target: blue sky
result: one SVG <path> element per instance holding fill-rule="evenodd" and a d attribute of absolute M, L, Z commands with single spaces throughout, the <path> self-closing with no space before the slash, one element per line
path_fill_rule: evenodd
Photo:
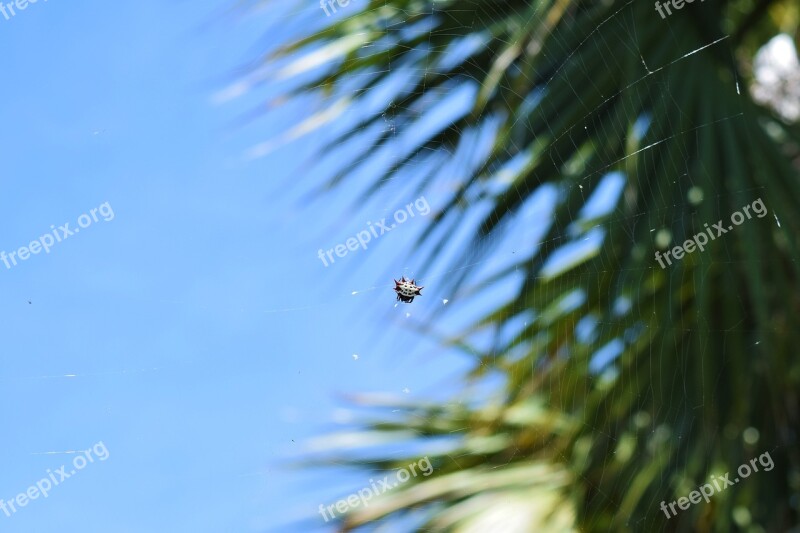
<path fill-rule="evenodd" d="M 388 275 L 415 274 L 413 261 L 396 262 L 424 224 L 417 218 L 372 248 L 353 253 L 326 269 L 316 256 L 318 248 L 334 246 L 386 212 L 351 212 L 347 189 L 305 206 L 296 182 L 315 178 L 296 174 L 299 160 L 310 151 L 306 140 L 252 162 L 242 156 L 251 146 L 276 134 L 300 115 L 291 109 L 240 128 L 236 121 L 258 98 L 217 106 L 212 98 L 271 36 L 262 35 L 271 18 L 267 11 L 247 20 L 218 16 L 226 2 L 52 2 L 31 4 L 8 21 L 0 16 L 0 45 L 5 94 L 0 105 L 2 176 L 0 250 L 14 251 L 68 221 L 73 229 L 79 216 L 108 201 L 114 220 L 102 221 L 9 269 L 0 263 L 0 316 L 4 330 L 0 374 L 4 435 L 0 442 L 0 498 L 7 502 L 76 456 L 68 451 L 85 450 L 102 441 L 109 453 L 9 517 L 0 513 L 1 531 L 157 532 L 292 531 L 291 520 L 309 517 L 302 530 L 324 525 L 316 508 L 365 485 L 364 475 L 305 471 L 283 467 L 300 455 L 305 439 L 334 428 L 346 415 L 342 394 L 372 391 L 420 398 L 451 390 L 464 361 L 418 339 L 406 325 L 414 318 L 415 306 L 396 307 Z M 433 288 L 425 306 L 443 298 Z M 394 201 L 383 198 L 381 206 L 394 211 Z"/>

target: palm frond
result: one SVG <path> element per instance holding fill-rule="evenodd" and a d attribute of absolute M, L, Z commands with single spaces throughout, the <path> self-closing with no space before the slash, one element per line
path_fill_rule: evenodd
<path fill-rule="evenodd" d="M 389 109 L 398 130 L 415 132 L 458 90 L 470 95 L 471 106 L 414 138 L 416 144 L 399 146 L 395 135 L 378 135 L 356 156 L 368 167 L 377 148 L 389 147 L 396 158 L 376 174 L 367 195 L 380 193 L 382 183 L 438 153 L 452 158 L 480 134 L 492 140 L 462 178 L 423 237 L 435 260 L 450 234 L 438 230 L 464 223 L 479 199 L 491 205 L 475 228 L 475 246 L 518 232 L 526 204 L 545 186 L 558 192 L 551 222 L 532 252 L 481 280 L 468 269 L 450 277 L 451 290 L 478 290 L 523 271 L 526 275 L 515 296 L 491 309 L 448 343 L 474 353 L 474 335 L 531 316 L 514 336 L 497 336 L 491 350 L 476 359 L 467 382 L 498 372 L 506 383 L 493 402 L 469 406 L 393 406 L 405 415 L 393 422 L 365 422 L 365 429 L 387 435 L 406 428 L 421 442 L 445 436 L 457 439 L 450 450 L 434 456 L 435 476 L 415 480 L 372 506 L 349 513 L 342 523 L 343 531 L 414 510 L 424 516 L 420 530 L 461 531 L 632 530 L 727 531 L 752 525 L 778 532 L 798 523 L 798 449 L 800 363 L 792 350 L 800 344 L 800 306 L 798 129 L 749 99 L 743 66 L 781 21 L 799 12 L 791 1 L 755 2 L 736 0 L 696 4 L 663 22 L 648 2 L 603 2 L 568 0 L 372 0 L 322 31 L 284 46 L 273 57 L 279 77 L 303 75 L 300 91 L 333 91 L 353 77 L 364 81 L 344 105 L 354 127 L 331 140 L 324 150 L 355 140 L 359 132 L 379 124 Z M 716 495 L 712 504 L 697 505 L 666 521 L 657 504 L 687 494 L 714 473 L 728 472 L 766 450 L 781 468 Z M 664 270 L 653 259 L 656 251 L 681 243 L 758 198 L 770 209 L 767 217 L 753 219 Z M 624 189 L 610 213 L 582 217 L 582 209 L 612 171 L 624 177 Z M 559 252 L 593 232 L 602 231 L 602 243 L 575 262 L 555 269 Z M 383 108 L 377 110 L 368 98 L 391 82 L 397 84 Z M 417 179 L 420 190 L 432 189 L 441 177 L 434 168 Z M 341 186 L 348 174 L 341 171 L 321 187 Z M 600 351 L 618 352 L 611 362 L 597 366 Z M 378 463 L 385 470 L 403 463 L 405 458 Z M 757 443 L 742 437 L 751 428 L 757 429 Z M 391 78 L 401 68 L 405 79 Z"/>

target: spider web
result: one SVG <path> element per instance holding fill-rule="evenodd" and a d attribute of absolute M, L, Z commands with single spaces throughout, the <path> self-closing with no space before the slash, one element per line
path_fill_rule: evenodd
<path fill-rule="evenodd" d="M 643 230 L 656 242 L 670 243 L 681 220 L 672 218 L 676 203 L 707 202 L 724 214 L 733 197 L 759 198 L 761 191 L 751 187 L 716 188 L 690 164 L 700 136 L 740 119 L 742 112 L 695 121 L 670 91 L 688 65 L 713 52 L 733 59 L 726 36 L 690 46 L 653 12 L 653 26 L 661 25 L 659 37 L 674 44 L 666 57 L 645 57 L 639 43 L 651 37 L 633 23 L 633 2 L 619 3 L 601 23 L 578 37 L 550 35 L 566 59 L 530 94 L 513 93 L 526 113 L 511 119 L 511 129 L 530 127 L 525 117 L 548 117 L 549 132 L 532 148 L 509 138 L 500 163 L 486 170 L 484 179 L 466 186 L 466 181 L 485 161 L 509 110 L 498 106 L 482 110 L 479 128 L 452 127 L 495 88 L 492 70 L 475 77 L 453 75 L 452 81 L 428 88 L 423 80 L 468 65 L 486 36 L 473 32 L 446 49 L 435 44 L 436 27 L 429 20 L 445 15 L 440 2 L 422 2 L 372 35 L 350 34 L 338 50 L 322 47 L 260 68 L 229 92 L 227 97 L 258 88 L 276 98 L 293 91 L 331 65 L 355 65 L 385 55 L 387 46 L 407 39 L 416 43 L 410 53 L 380 69 L 364 68 L 289 103 L 306 112 L 307 118 L 281 137 L 256 144 L 248 154 L 257 160 L 288 144 L 302 143 L 310 154 L 325 146 L 322 156 L 293 170 L 308 184 L 293 191 L 309 210 L 321 209 L 319 242 L 343 243 L 374 221 L 391 216 L 423 195 L 432 208 L 425 222 L 414 218 L 372 241 L 369 248 L 351 251 L 325 268 L 321 281 L 324 297 L 300 308 L 280 307 L 263 312 L 305 311 L 334 303 L 361 316 L 384 312 L 397 340 L 419 331 L 436 339 L 459 340 L 452 350 L 487 372 L 463 389 L 453 385 L 453 373 L 438 367 L 438 376 L 409 385 L 415 396 L 476 405 L 496 401 L 503 384 L 525 376 L 529 371 L 509 363 L 507 374 L 491 372 L 501 361 L 518 362 L 543 339 L 530 325 L 581 310 L 595 282 L 617 266 L 612 252 L 618 245 L 631 247 L 640 255 Z M 614 309 L 600 318 L 593 313 L 578 314 L 572 335 L 593 352 L 588 365 L 589 380 L 602 387 L 627 378 L 618 358 L 628 346 L 649 339 L 663 343 L 651 347 L 650 364 L 656 365 L 670 345 L 653 333 L 647 319 L 635 319 L 633 309 L 659 265 L 654 260 L 629 263 L 626 279 L 639 281 L 637 292 L 628 295 L 615 286 L 607 296 Z M 329 18 L 315 1 L 288 8 L 286 35 L 306 35 L 361 11 L 382 18 L 387 4 L 354 0 Z M 604 117 L 611 101 L 636 108 L 652 82 L 663 88 L 655 103 L 670 110 L 668 124 L 653 124 L 650 114 L 642 113 L 633 126 L 626 117 Z M 577 100 L 588 93 L 599 97 L 599 104 L 586 104 L 576 120 L 542 107 L 543 97 L 554 82 L 565 80 Z M 346 336 L 339 342 L 358 361 L 365 350 L 381 351 L 384 372 L 408 357 L 408 342 L 379 345 L 383 328 L 371 322 L 369 341 L 349 346 Z M 520 179 L 535 157 L 545 157 L 562 171 L 563 180 L 539 184 L 531 191 Z M 471 524 L 474 531 L 529 531 L 532 516 L 493 516 Z M 632 82 L 619 90 L 593 85 L 591 72 L 626 69 L 636 64 Z M 396 303 L 391 289 L 401 275 L 427 287 L 411 306 Z M 599 64 L 588 64 L 582 53 L 588 44 L 618 50 L 606 35 L 611 26 L 627 51 L 625 58 L 603 53 Z M 578 383 L 547 382 L 544 392 L 561 411 L 570 412 L 572 402 L 558 391 L 580 387 Z M 677 438 L 651 422 L 658 414 L 642 410 L 635 420 L 653 438 Z M 428 366 L 430 357 L 453 361 L 452 353 L 429 347 L 400 366 Z M 372 525 L 377 530 L 419 527 L 418 516 L 400 520 L 379 518 Z M 384 446 L 396 453 L 436 450 L 443 443 L 395 443 Z M 463 335 L 490 311 L 507 304 L 503 319 L 496 328 L 479 327 Z M 547 282 L 542 301 L 520 302 L 515 296 L 537 282 Z M 510 190 L 526 200 L 496 215 L 493 201 Z M 595 132 L 608 142 L 587 158 L 581 130 Z M 645 209 L 630 205 L 631 188 L 642 185 L 655 201 Z M 498 65 L 517 47 L 537 44 L 501 40 L 493 51 Z M 667 143 L 678 143 L 683 157 L 664 160 L 654 150 Z M 363 475 L 347 479 L 329 501 L 355 491 Z M 423 95 L 407 107 L 397 103 L 422 79 Z M 577 156 L 565 160 L 555 146 L 572 139 Z M 316 515 L 315 500 L 298 505 L 295 516 Z M 657 169 L 675 177 L 668 181 L 639 180 L 640 175 L 658 174 Z M 429 147 L 425 142 L 450 127 L 452 136 Z M 661 481 L 663 500 L 675 494 L 670 479 Z M 558 206 L 574 201 L 566 219 L 557 216 Z M 499 9 L 481 2 L 482 15 L 499 14 Z M 621 158 L 608 145 L 632 145 Z M 305 243 L 301 247 L 312 261 L 317 244 Z M 693 333 L 692 328 L 674 322 L 671 331 Z M 533 270 L 538 253 L 549 251 L 548 259 Z M 312 194 L 321 182 L 333 185 L 320 196 Z M 477 2 L 460 2 L 465 12 L 478 10 Z M 581 85 L 569 78 L 576 70 L 584 74 Z M 680 397 L 661 397 L 660 403 L 682 402 Z M 691 198 L 685 197 L 686 178 L 693 184 Z M 427 227 L 436 218 L 439 229 L 428 234 Z M 468 32 L 474 22 L 467 19 L 459 29 Z M 490 213 L 491 230 L 480 233 Z M 659 514 L 658 501 L 651 501 L 652 515 Z M 708 327 L 703 334 L 731 331 Z M 602 420 L 591 431 L 607 431 Z M 365 120 L 379 112 L 382 122 Z M 532 20 L 547 14 L 533 9 Z M 729 83 L 742 93 L 738 78 Z M 692 16 L 688 9 L 671 17 Z M 586 272 L 577 268 L 586 263 L 593 265 Z M 371 85 L 377 77 L 386 75 L 382 83 Z M 518 448 L 507 464 L 519 458 Z M 320 527 L 318 515 L 309 522 Z"/>

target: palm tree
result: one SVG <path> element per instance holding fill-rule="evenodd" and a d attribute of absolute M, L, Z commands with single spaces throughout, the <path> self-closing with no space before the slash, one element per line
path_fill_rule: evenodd
<path fill-rule="evenodd" d="M 750 97 L 751 64 L 757 49 L 779 31 L 796 32 L 800 10 L 793 0 L 721 0 L 687 3 L 664 14 L 649 1 L 557 0 L 354 0 L 326 22 L 327 26 L 279 48 L 267 61 L 283 78 L 298 77 L 292 94 L 323 92 L 337 96 L 335 103 L 303 124 L 304 131 L 346 116 L 353 123 L 322 150 L 352 142 L 366 162 L 378 148 L 390 146 L 395 159 L 375 174 L 371 193 L 409 167 L 426 170 L 416 185 L 428 191 L 455 160 L 462 172 L 453 192 L 424 235 L 433 263 L 453 229 L 481 214 L 470 250 L 486 254 L 504 236 L 530 235 L 523 216 L 536 196 L 549 190 L 554 204 L 538 238 L 493 275 L 476 280 L 467 267 L 448 279 L 454 289 L 473 295 L 524 273 L 513 298 L 499 303 L 446 343 L 463 349 L 475 362 L 464 384 L 500 375 L 504 384 L 488 399 L 440 404 L 390 403 L 367 397 L 360 399 L 383 414 L 358 426 L 366 437 L 407 437 L 424 442 L 449 437 L 449 448 L 428 455 L 436 473 L 417 477 L 344 516 L 341 531 L 409 516 L 419 531 L 785 531 L 798 525 L 800 504 L 800 320 L 800 180 L 798 176 L 800 129 Z M 348 460 L 353 466 L 391 471 L 421 458 L 411 456 L 374 461 Z M 722 484 L 710 498 L 685 505 L 693 491 L 714 480 Z M 746 207 L 768 210 L 728 230 L 730 216 Z M 682 258 L 673 249 L 700 234 L 709 235 L 701 252 L 698 238 Z M 759 470 L 729 487 L 721 479 L 745 477 L 737 470 L 743 463 Z M 605 194 L 608 209 L 588 209 L 591 194 Z M 492 349 L 477 348 L 475 337 L 492 334 Z M 331 187 L 347 181 L 344 169 L 321 185 Z M 623 184 L 618 195 L 608 195 L 612 178 Z"/>

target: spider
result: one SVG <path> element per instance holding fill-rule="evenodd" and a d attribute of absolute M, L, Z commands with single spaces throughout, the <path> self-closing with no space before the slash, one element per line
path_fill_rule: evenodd
<path fill-rule="evenodd" d="M 394 290 L 397 294 L 397 301 L 401 301 L 405 303 L 411 303 L 416 295 L 421 295 L 421 289 L 425 287 L 416 286 L 413 279 L 409 281 L 403 276 L 400 281 L 394 280 L 396 285 Z"/>

